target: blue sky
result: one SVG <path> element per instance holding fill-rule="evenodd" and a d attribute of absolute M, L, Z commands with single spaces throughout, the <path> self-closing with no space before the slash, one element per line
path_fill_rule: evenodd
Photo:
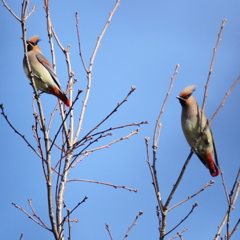
<path fill-rule="evenodd" d="M 166 199 L 189 153 L 190 149 L 183 135 L 180 122 L 181 108 L 176 96 L 187 86 L 193 84 L 198 85 L 194 95 L 201 106 L 213 50 L 222 20 L 227 19 L 215 61 L 207 98 L 205 113 L 210 118 L 216 110 L 225 94 L 239 75 L 240 63 L 239 59 L 240 25 L 239 13 L 240 1 L 188 1 L 156 1 L 126 1 L 122 0 L 102 41 L 94 63 L 92 88 L 83 126 L 82 135 L 90 130 L 98 123 L 122 101 L 133 85 L 138 89 L 130 96 L 128 100 L 99 130 L 126 124 L 148 120 L 150 124 L 141 126 L 139 134 L 103 150 L 92 153 L 73 169 L 69 178 L 79 178 L 112 183 L 138 189 L 138 193 L 91 183 L 74 182 L 68 183 L 65 200 L 70 210 L 87 195 L 89 199 L 75 211 L 72 217 L 80 220 L 79 224 L 73 223 L 72 239 L 110 239 L 104 225 L 108 223 L 114 239 L 122 239 L 140 210 L 144 212 L 130 233 L 128 239 L 158 239 L 158 222 L 155 212 L 157 204 L 147 163 L 144 137 L 150 137 L 150 147 L 156 120 L 176 65 L 181 64 L 161 122 L 163 126 L 159 143 L 157 168 L 162 197 Z M 0 172 L 0 178 L 2 193 L 0 222 L 3 228 L 0 234 L 0 239 L 18 239 L 23 231 L 25 239 L 51 239 L 51 234 L 36 224 L 20 211 L 12 206 L 12 201 L 30 212 L 27 199 L 31 198 L 36 211 L 48 225 L 45 183 L 40 160 L 10 128 L 2 116 L 0 122 L 1 132 L 0 136 L 2 165 Z M 20 23 L 2 6 L 0 12 L 2 36 L 0 40 L 2 48 L 2 80 L 0 84 L 0 101 L 11 123 L 36 147 L 32 129 L 34 122 L 32 111 L 32 90 L 22 68 L 23 49 Z M 72 68 L 78 81 L 75 87 L 75 95 L 78 89 L 86 89 L 87 80 L 78 53 L 77 37 L 75 23 L 75 12 L 78 12 L 80 20 L 81 41 L 84 59 L 88 63 L 97 39 L 115 3 L 115 0 L 75 0 L 70 2 L 62 1 L 51 1 L 50 7 L 53 26 L 63 46 L 71 45 L 71 58 Z M 208 188 L 196 197 L 170 212 L 168 219 L 168 231 L 184 218 L 196 201 L 199 205 L 190 217 L 167 238 L 174 236 L 176 232 L 188 228 L 184 235 L 184 239 L 213 239 L 227 209 L 227 203 L 220 177 L 216 177 L 214 185 Z M 240 86 L 238 84 L 211 125 L 217 147 L 219 160 L 225 176 L 227 186 L 230 190 L 239 166 L 239 153 Z M 195 193 L 213 178 L 197 157 L 193 156 L 171 206 Z M 42 1 L 30 1 L 30 9 L 34 4 L 38 7 L 27 21 L 27 36 L 40 35 L 42 40 L 39 44 L 44 55 L 51 60 L 46 27 L 46 19 Z M 67 81 L 67 72 L 64 56 L 55 43 L 57 64 L 57 74 L 64 89 Z M 56 98 L 44 93 L 41 97 L 47 121 L 56 103 Z M 112 137 L 98 142 L 93 147 L 97 147 L 129 134 L 135 127 L 116 131 Z M 13 11 L 20 17 L 22 1 L 6 1 Z M 232 214 L 231 229 L 239 217 L 239 200 Z M 76 122 L 81 106 L 82 97 L 76 107 Z M 53 129 L 60 124 L 60 118 L 57 113 Z M 59 155 L 54 151 L 53 163 L 57 162 Z M 240 239 L 239 229 L 231 239 Z"/>

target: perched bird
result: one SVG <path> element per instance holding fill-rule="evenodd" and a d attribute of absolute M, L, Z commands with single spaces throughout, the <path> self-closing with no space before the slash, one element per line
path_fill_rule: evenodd
<path fill-rule="evenodd" d="M 36 35 L 27 40 L 27 54 L 30 66 L 33 74 L 36 87 L 41 91 L 46 92 L 44 93 L 52 94 L 58 98 L 63 102 L 64 102 L 66 106 L 70 107 L 71 104 L 65 93 L 62 91 L 61 86 L 53 69 L 51 65 L 45 57 L 43 56 L 41 51 L 38 45 L 37 45 L 40 40 L 38 35 Z M 28 69 L 27 65 L 26 56 L 24 56 L 23 61 L 23 65 L 24 71 L 28 78 L 30 78 Z"/>
<path fill-rule="evenodd" d="M 190 85 L 183 90 L 177 97 L 179 99 L 182 109 L 181 121 L 183 132 L 188 143 L 191 147 L 195 147 L 196 141 L 200 136 L 202 131 L 206 125 L 208 121 L 205 115 L 202 110 L 198 105 L 195 99 L 192 94 L 196 87 L 195 85 Z M 211 176 L 215 177 L 219 175 L 220 172 L 216 164 L 218 162 L 216 150 L 212 133 L 210 128 L 208 127 L 205 133 L 202 137 L 200 141 L 195 150 L 195 152 L 203 164 L 209 169 Z M 216 162 L 214 162 L 214 157 Z"/>

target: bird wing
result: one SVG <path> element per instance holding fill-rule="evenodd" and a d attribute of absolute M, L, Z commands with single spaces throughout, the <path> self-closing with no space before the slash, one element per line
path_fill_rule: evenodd
<path fill-rule="evenodd" d="M 61 88 L 61 86 L 59 81 L 58 80 L 57 76 L 54 71 L 51 65 L 45 57 L 41 54 L 36 54 L 36 57 L 41 64 L 46 68 L 52 77 L 54 81 L 59 88 L 60 90 Z"/>
<path fill-rule="evenodd" d="M 218 168 L 219 168 L 219 165 L 217 153 L 215 143 L 213 138 L 212 137 L 213 149 L 215 158 L 215 162 Z M 210 133 L 212 134 L 212 132 Z M 211 129 L 210 130 L 211 132 Z M 212 135 L 212 136 L 213 136 L 214 135 Z"/>

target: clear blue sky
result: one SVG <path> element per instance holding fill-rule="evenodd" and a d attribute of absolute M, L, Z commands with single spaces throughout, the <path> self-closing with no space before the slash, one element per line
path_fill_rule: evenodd
<path fill-rule="evenodd" d="M 164 1 L 152 0 L 148 1 L 122 0 L 103 39 L 94 64 L 92 88 L 83 126 L 83 133 L 89 131 L 111 111 L 126 95 L 132 86 L 136 86 L 137 90 L 121 108 L 99 130 L 126 124 L 148 120 L 150 124 L 141 126 L 139 134 L 106 149 L 91 154 L 72 171 L 69 178 L 80 178 L 106 182 L 139 189 L 138 193 L 91 183 L 77 182 L 68 184 L 65 201 L 70 210 L 87 195 L 89 199 L 76 210 L 72 217 L 80 219 L 79 224 L 73 223 L 73 239 L 90 240 L 94 239 L 103 240 L 110 239 L 104 225 L 108 223 L 114 239 L 123 239 L 127 230 L 140 210 L 144 212 L 127 238 L 137 240 L 158 239 L 158 222 L 155 212 L 157 204 L 146 159 L 144 137 L 150 137 L 151 145 L 155 123 L 176 64 L 180 64 L 179 72 L 177 76 L 162 119 L 163 126 L 159 143 L 157 168 L 163 199 L 168 195 L 190 150 L 182 132 L 180 121 L 181 107 L 176 97 L 182 89 L 191 84 L 198 85 L 194 95 L 199 103 L 202 104 L 203 94 L 213 50 L 222 20 L 227 19 L 216 58 L 209 89 L 205 112 L 208 117 L 212 116 L 227 91 L 239 75 L 240 63 L 239 59 L 240 51 L 240 20 L 239 16 L 240 2 L 236 0 L 230 1 L 208 0 L 198 1 Z M 23 231 L 25 239 L 52 239 L 51 234 L 36 224 L 20 211 L 12 206 L 12 201 L 30 212 L 27 199 L 31 198 L 36 211 L 48 225 L 45 183 L 39 159 L 13 131 L 1 116 L 0 121 L 1 163 L 0 176 L 1 190 L 1 239 L 18 239 Z M 2 59 L 1 64 L 2 79 L 0 83 L 0 102 L 4 107 L 11 123 L 36 146 L 32 130 L 34 119 L 32 115 L 32 90 L 22 68 L 23 50 L 20 23 L 2 6 L 0 6 Z M 63 46 L 71 45 L 71 60 L 73 70 L 78 81 L 75 89 L 86 89 L 86 78 L 78 54 L 77 37 L 75 25 L 75 12 L 79 12 L 83 55 L 86 62 L 88 62 L 98 37 L 115 3 L 115 0 L 75 0 L 73 1 L 51 1 L 50 8 L 53 25 Z M 196 201 L 199 205 L 193 213 L 169 238 L 185 228 L 184 239 L 213 239 L 227 209 L 227 204 L 220 177 L 216 177 L 214 186 L 208 188 L 195 198 L 172 211 L 168 218 L 168 231 L 182 220 Z M 239 166 L 239 153 L 240 85 L 237 85 L 211 126 L 217 147 L 219 160 L 225 175 L 227 185 L 230 190 Z M 212 179 L 208 171 L 194 155 L 172 203 L 175 204 L 196 192 Z M 40 35 L 42 40 L 40 46 L 45 56 L 51 59 L 46 28 L 46 20 L 42 0 L 30 1 L 30 6 L 36 5 L 37 9 L 27 21 L 27 36 Z M 56 45 L 57 71 L 62 86 L 66 87 L 67 77 L 66 66 L 64 56 Z M 56 102 L 56 98 L 46 94 L 41 96 L 47 120 Z M 103 145 L 128 134 L 136 128 L 115 131 L 112 137 L 96 143 L 95 147 Z M 6 1 L 13 11 L 20 17 L 22 1 L 10 1 Z M 232 214 L 231 229 L 239 217 L 240 200 Z M 231 239 L 240 239 L 239 229 Z M 57 162 L 58 157 L 57 153 L 52 161 Z M 81 108 L 81 99 L 76 108 Z"/>

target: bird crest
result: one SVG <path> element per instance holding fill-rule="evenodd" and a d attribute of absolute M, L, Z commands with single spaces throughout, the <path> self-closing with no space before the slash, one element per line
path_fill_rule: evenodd
<path fill-rule="evenodd" d="M 40 39 L 39 35 L 35 35 L 33 36 L 26 41 L 34 45 L 38 45 L 37 44 L 40 40 Z"/>
<path fill-rule="evenodd" d="M 182 91 L 179 95 L 179 97 L 184 98 L 191 95 L 193 92 L 194 90 L 195 92 L 196 86 L 197 85 L 191 85 L 189 86 L 182 90 Z"/>

